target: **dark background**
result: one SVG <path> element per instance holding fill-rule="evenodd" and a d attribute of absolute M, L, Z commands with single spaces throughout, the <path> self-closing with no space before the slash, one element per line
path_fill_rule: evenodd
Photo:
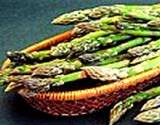
<path fill-rule="evenodd" d="M 19 50 L 25 47 L 30 45 L 36 41 L 39 41 L 64 31 L 68 29 L 73 26 L 54 26 L 50 24 L 52 18 L 63 13 L 82 8 L 98 6 L 99 5 L 105 5 L 118 3 L 135 4 L 149 4 L 156 3 L 160 2 L 160 0 L 0 0 L 0 64 L 5 59 L 5 55 L 6 51 L 11 50 Z M 63 117 L 61 118 L 53 117 L 33 109 L 26 104 L 21 97 L 16 94 L 6 94 L 3 92 L 4 88 L 0 86 L 0 125 L 106 125 L 108 120 L 108 116 L 107 109 L 103 109 L 102 111 L 89 115 L 78 117 L 69 117 L 71 118 Z M 117 125 L 140 125 L 142 124 L 132 121 L 133 117 L 135 116 L 139 109 L 142 104 L 136 104 L 134 109 L 130 110 L 122 119 Z"/>

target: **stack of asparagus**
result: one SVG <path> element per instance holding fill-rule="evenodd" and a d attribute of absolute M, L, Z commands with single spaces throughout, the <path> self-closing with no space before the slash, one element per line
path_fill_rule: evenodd
<path fill-rule="evenodd" d="M 37 52 L 27 53 L 18 51 L 12 52 L 8 52 L 7 56 L 12 62 L 10 66 L 0 73 L 0 83 L 9 83 L 5 90 L 6 92 L 13 91 L 17 91 L 22 88 L 27 88 L 34 92 L 40 92 L 53 91 L 54 86 L 62 86 L 81 79 L 89 79 L 102 81 L 102 83 L 109 83 L 131 77 L 154 68 L 159 68 L 160 64 L 160 4 L 147 6 L 129 5 L 122 5 L 104 6 L 83 10 L 73 12 L 65 14 L 55 19 L 52 23 L 59 24 L 79 23 L 74 26 L 73 32 L 81 36 L 68 42 L 59 43 L 57 46 L 53 46 L 50 50 L 42 50 Z M 118 103 L 111 111 L 111 120 L 110 124 L 112 124 L 118 120 L 126 111 L 132 107 L 134 103 L 146 99 L 144 100 L 160 95 L 160 88 L 158 87 L 147 91 L 139 93 L 130 97 L 125 100 Z M 134 119 L 142 121 L 141 119 L 147 111 L 145 111 Z M 154 108 L 155 112 L 159 112 L 159 109 Z M 159 117 L 155 120 L 158 121 Z"/>

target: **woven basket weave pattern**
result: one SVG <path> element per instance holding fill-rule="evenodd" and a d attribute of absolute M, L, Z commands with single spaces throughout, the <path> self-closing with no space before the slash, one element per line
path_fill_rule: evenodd
<path fill-rule="evenodd" d="M 140 83 L 135 87 L 136 86 L 130 86 L 128 89 L 114 92 L 109 94 L 105 94 L 105 93 L 99 96 L 96 96 L 89 98 L 77 100 L 65 101 L 67 100 L 61 101 L 57 101 L 47 98 L 47 96 L 43 95 L 43 97 L 38 99 L 35 97 L 34 96 L 29 98 L 24 97 L 27 102 L 33 107 L 39 110 L 50 114 L 56 116 L 75 116 L 82 115 L 94 112 L 95 111 L 101 109 L 106 106 L 110 106 L 110 105 L 115 103 L 121 99 L 123 99 L 132 94 L 136 91 L 139 91 L 147 88 L 148 87 L 155 85 L 158 85 L 158 82 L 160 79 L 158 76 L 151 81 Z"/>

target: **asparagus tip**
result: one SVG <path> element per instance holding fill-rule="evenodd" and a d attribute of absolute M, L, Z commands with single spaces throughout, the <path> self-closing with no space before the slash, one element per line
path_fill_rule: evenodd
<path fill-rule="evenodd" d="M 14 82 L 11 82 L 5 89 L 4 91 L 7 93 L 8 92 L 15 90 L 21 86 L 22 85 Z"/>
<path fill-rule="evenodd" d="M 14 82 L 13 82 L 9 84 L 4 91 L 6 92 L 10 92 L 8 91 L 12 90 L 13 86 L 14 86 Z"/>
<path fill-rule="evenodd" d="M 56 22 L 57 21 L 53 20 L 52 19 L 51 24 L 56 24 Z"/>
<path fill-rule="evenodd" d="M 53 19 L 51 22 L 51 24 L 64 24 L 60 22 L 64 22 L 65 25 L 65 21 L 62 17 L 62 20 L 61 17 L 60 17 Z"/>
<path fill-rule="evenodd" d="M 134 120 L 141 122 L 148 123 L 156 123 L 160 121 L 160 116 L 159 118 L 160 114 L 159 111 L 160 113 L 160 108 L 156 108 L 142 112 L 135 117 Z"/>
<path fill-rule="evenodd" d="M 7 51 L 6 55 L 7 53 L 7 56 L 11 56 L 12 54 L 12 52 L 11 51 Z"/>

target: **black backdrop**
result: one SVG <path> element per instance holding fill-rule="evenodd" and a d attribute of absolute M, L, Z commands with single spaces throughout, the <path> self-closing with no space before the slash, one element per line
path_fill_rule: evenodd
<path fill-rule="evenodd" d="M 160 0 L 0 0 L 0 60 L 0 64 L 4 60 L 6 51 L 9 50 L 19 50 L 35 42 L 51 36 L 64 31 L 70 28 L 72 26 L 54 26 L 50 24 L 52 18 L 59 14 L 77 9 L 96 6 L 101 5 L 105 5 L 118 3 L 135 4 L 150 4 L 160 2 Z M 108 120 L 108 109 L 103 109 L 102 111 L 89 115 L 78 117 L 69 117 L 71 118 L 63 117 L 61 118 L 53 117 L 35 110 L 30 107 L 25 103 L 21 97 L 16 94 L 6 94 L 3 92 L 4 88 L 0 86 L 0 125 L 106 125 Z M 137 104 L 134 109 L 130 110 L 122 119 L 117 125 L 137 125 L 141 124 L 133 121 L 132 119 L 136 114 L 142 104 Z"/>

